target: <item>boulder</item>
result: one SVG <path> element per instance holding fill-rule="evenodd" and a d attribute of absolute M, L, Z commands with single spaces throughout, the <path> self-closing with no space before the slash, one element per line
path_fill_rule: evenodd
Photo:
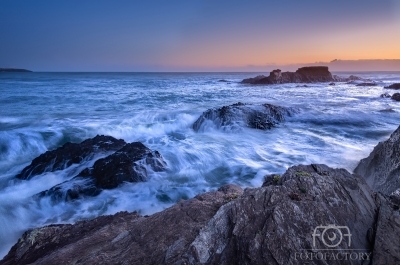
<path fill-rule="evenodd" d="M 270 104 L 255 105 L 238 102 L 238 103 L 216 109 L 210 109 L 204 112 L 196 121 L 193 125 L 193 129 L 197 131 L 211 124 L 217 128 L 222 128 L 226 130 L 237 130 L 243 127 L 247 127 L 264 130 L 270 129 L 280 122 L 284 121 L 286 117 L 292 116 L 298 110 L 291 108 L 287 108 Z"/>
<path fill-rule="evenodd" d="M 115 151 L 123 147 L 126 143 L 124 140 L 111 137 L 112 136 L 97 135 L 96 137 L 88 139 L 80 143 L 72 143 L 68 142 L 61 147 L 51 151 L 47 151 L 34 159 L 29 166 L 26 167 L 15 177 L 21 179 L 29 179 L 42 173 L 65 169 L 73 164 L 78 164 L 85 160 L 91 159 L 95 154 Z"/>
<path fill-rule="evenodd" d="M 242 83 L 253 84 L 272 84 L 295 83 L 304 83 L 327 82 L 342 82 L 354 80 L 362 80 L 359 77 L 351 76 L 348 78 L 344 78 L 331 74 L 327 66 L 311 66 L 309 67 L 304 67 L 300 68 L 295 72 L 283 72 L 279 69 L 273 70 L 268 77 L 261 75 L 254 78 L 249 78 L 242 80 Z"/>
<path fill-rule="evenodd" d="M 394 191 L 400 187 L 400 126 L 391 135 L 388 140 L 379 143 L 373 150 L 367 158 L 362 159 L 353 172 L 365 178 L 367 182 L 374 191 L 378 191 L 389 196 Z"/>
<path fill-rule="evenodd" d="M 73 200 L 83 196 L 96 196 L 104 189 L 113 189 L 125 182 L 142 182 L 147 180 L 149 170 L 157 172 L 165 170 L 167 164 L 158 151 L 152 151 L 140 142 L 135 142 L 124 145 L 125 146 L 111 155 L 96 161 L 93 167 L 85 169 L 72 179 L 63 183 L 59 184 L 48 190 L 40 193 L 39 196 L 50 196 L 54 201 L 67 200 Z"/>
<path fill-rule="evenodd" d="M 383 98 L 391 98 L 391 95 L 387 93 L 383 93 L 385 94 L 381 94 L 380 97 Z"/>
<path fill-rule="evenodd" d="M 400 89 L 400 83 L 395 83 L 390 85 L 386 87 L 383 88 L 390 89 Z"/>
<path fill-rule="evenodd" d="M 400 93 L 394 93 L 391 98 L 391 99 L 396 101 L 400 101 Z"/>
<path fill-rule="evenodd" d="M 337 85 L 333 82 L 328 84 L 331 86 L 333 86 Z"/>

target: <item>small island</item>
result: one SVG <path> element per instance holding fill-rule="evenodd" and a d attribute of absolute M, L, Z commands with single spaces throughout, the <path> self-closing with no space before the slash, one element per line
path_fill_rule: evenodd
<path fill-rule="evenodd" d="M 0 68 L 0 72 L 32 72 L 32 71 L 25 69 L 9 68 Z"/>

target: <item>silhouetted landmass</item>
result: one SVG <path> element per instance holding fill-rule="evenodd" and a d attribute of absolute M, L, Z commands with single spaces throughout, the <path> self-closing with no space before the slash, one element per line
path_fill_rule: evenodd
<path fill-rule="evenodd" d="M 0 72 L 32 72 L 32 71 L 25 69 L 9 68 L 0 68 Z"/>
<path fill-rule="evenodd" d="M 279 69 L 274 70 L 267 76 L 261 75 L 253 78 L 249 78 L 242 80 L 242 83 L 253 84 L 273 84 L 296 83 L 304 83 L 327 82 L 345 82 L 357 80 L 363 80 L 360 78 L 352 75 L 352 76 L 345 78 L 334 75 L 331 74 L 327 66 L 311 66 L 299 68 L 296 72 L 283 72 Z"/>

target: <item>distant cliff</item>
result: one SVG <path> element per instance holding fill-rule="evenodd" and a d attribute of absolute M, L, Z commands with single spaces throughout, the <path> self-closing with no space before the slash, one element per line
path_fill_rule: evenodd
<path fill-rule="evenodd" d="M 32 72 L 32 71 L 25 69 L 9 68 L 0 68 L 0 72 Z"/>
<path fill-rule="evenodd" d="M 258 76 L 253 78 L 244 79 L 241 83 L 254 84 L 272 84 L 295 83 L 303 83 L 326 82 L 335 82 L 333 81 L 342 82 L 356 80 L 361 80 L 361 78 L 355 76 L 351 76 L 347 78 L 344 78 L 331 74 L 327 66 L 311 66 L 299 68 L 296 72 L 283 72 L 279 69 L 273 70 L 268 77 L 263 75 Z"/>

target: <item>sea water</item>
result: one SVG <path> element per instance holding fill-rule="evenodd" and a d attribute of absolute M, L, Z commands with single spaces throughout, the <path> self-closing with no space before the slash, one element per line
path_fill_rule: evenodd
<path fill-rule="evenodd" d="M 297 84 L 257 85 L 240 84 L 241 79 L 255 76 L 260 73 L 0 73 L 0 258 L 4 256 L 25 230 L 55 223 L 71 223 L 121 211 L 137 211 L 142 214 L 151 214 L 164 209 L 183 199 L 187 199 L 205 191 L 214 190 L 227 183 L 233 183 L 245 187 L 260 187 L 264 175 L 284 172 L 288 167 L 299 164 L 321 163 L 353 171 L 360 159 L 366 157 L 377 143 L 386 139 L 400 124 L 400 102 L 379 96 L 386 92 L 393 94 L 394 90 L 383 89 L 385 85 L 400 81 L 400 72 L 370 72 L 366 73 L 337 73 L 342 76 L 353 74 L 376 81 L 378 86 L 364 87 L 338 82 L 334 87 L 324 83 L 309 84 L 305 87 Z M 98 134 L 109 135 L 129 142 L 140 141 L 150 148 L 160 152 L 168 164 L 166 172 L 152 173 L 146 183 L 127 183 L 113 190 L 104 191 L 98 196 L 70 202 L 53 203 L 49 198 L 38 198 L 33 196 L 75 176 L 84 168 L 92 165 L 97 157 L 80 165 L 74 165 L 64 170 L 44 173 L 29 180 L 19 180 L 14 177 L 36 157 L 48 150 L 53 150 L 69 141 L 77 143 Z M 265 131 L 248 128 L 233 131 L 221 130 L 210 125 L 197 132 L 192 129 L 193 122 L 206 110 L 233 104 L 238 102 L 257 104 L 267 103 L 300 109 L 298 113 L 272 129 Z"/>

